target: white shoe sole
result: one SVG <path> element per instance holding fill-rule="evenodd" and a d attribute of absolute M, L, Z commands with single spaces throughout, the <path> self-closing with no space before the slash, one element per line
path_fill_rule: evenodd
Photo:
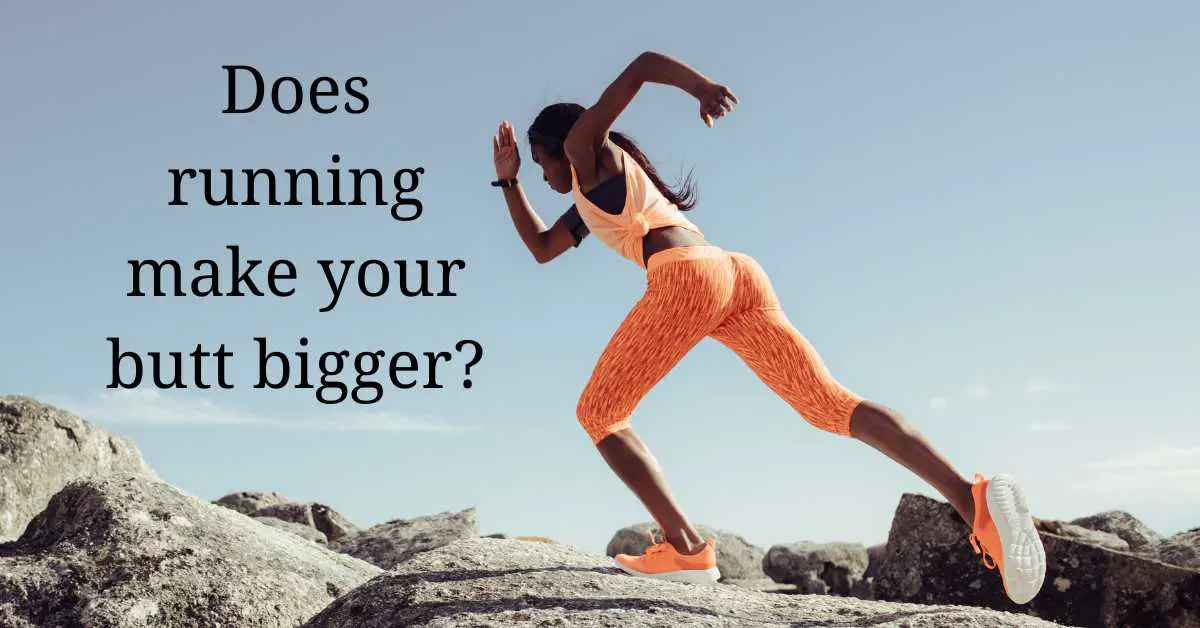
<path fill-rule="evenodd" d="M 1045 551 L 1029 510 L 1023 491 L 1011 475 L 1001 474 L 990 480 L 986 494 L 988 508 L 997 530 L 1002 545 L 1004 568 L 1003 578 L 1008 595 L 1015 603 L 1023 604 L 1033 599 L 1041 589 L 1045 580 L 1046 564 Z"/>
<path fill-rule="evenodd" d="M 614 558 L 613 563 L 624 572 L 631 575 L 651 579 L 690 584 L 707 584 L 716 583 L 720 578 L 720 570 L 716 567 L 703 570 L 687 570 L 657 574 L 649 574 L 636 571 L 629 568 Z"/>

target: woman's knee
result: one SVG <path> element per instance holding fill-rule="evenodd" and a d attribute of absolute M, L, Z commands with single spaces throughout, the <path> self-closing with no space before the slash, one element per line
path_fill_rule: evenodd
<path fill-rule="evenodd" d="M 596 396 L 591 393 L 590 388 L 581 395 L 576 407 L 576 418 L 594 444 L 598 443 L 614 433 L 629 427 L 629 417 L 627 413 L 616 412 L 606 404 L 602 404 Z"/>
<path fill-rule="evenodd" d="M 855 417 L 866 402 L 849 391 L 845 391 L 842 395 L 813 404 L 808 404 L 802 408 L 796 408 L 806 421 L 818 429 L 839 436 L 852 437 Z"/>

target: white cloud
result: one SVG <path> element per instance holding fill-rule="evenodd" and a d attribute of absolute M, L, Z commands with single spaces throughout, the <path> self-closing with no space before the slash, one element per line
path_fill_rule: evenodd
<path fill-rule="evenodd" d="M 115 423 L 169 426 L 212 426 L 261 427 L 277 429 L 317 431 L 376 431 L 395 432 L 418 431 L 451 431 L 459 428 L 443 425 L 425 418 L 401 416 L 385 412 L 351 411 L 340 410 L 327 412 L 311 417 L 288 417 L 268 416 L 229 406 L 219 406 L 207 398 L 169 396 L 156 389 L 120 390 L 102 392 L 84 401 L 56 395 L 41 395 L 39 400 L 75 413 L 86 420 L 98 423 Z"/>
<path fill-rule="evenodd" d="M 983 384 L 977 384 L 967 389 L 967 395 L 973 397 L 980 397 L 980 398 L 989 396 L 990 392 L 989 388 Z"/>
<path fill-rule="evenodd" d="M 946 407 L 947 403 L 947 399 L 940 397 L 935 397 L 930 400 L 930 407 L 934 409 L 940 409 Z"/>
<path fill-rule="evenodd" d="M 1026 388 L 1026 392 L 1031 395 L 1035 395 L 1047 393 L 1054 390 L 1056 387 L 1051 383 L 1039 380 L 1031 380 Z"/>
<path fill-rule="evenodd" d="M 1071 426 L 1063 424 L 1045 423 L 1032 423 L 1027 426 L 1027 430 L 1030 432 L 1056 432 L 1069 431 L 1073 429 Z"/>
<path fill-rule="evenodd" d="M 1169 491 L 1175 500 L 1185 494 L 1200 497 L 1200 446 L 1162 445 L 1130 452 L 1084 465 L 1088 484 L 1100 492 L 1135 493 L 1141 496 Z"/>

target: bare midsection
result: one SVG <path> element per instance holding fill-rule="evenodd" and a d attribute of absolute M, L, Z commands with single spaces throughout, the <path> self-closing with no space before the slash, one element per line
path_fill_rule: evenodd
<path fill-rule="evenodd" d="M 669 226 L 650 230 L 643 239 L 643 263 L 647 262 L 650 256 L 661 251 L 681 246 L 708 244 L 706 240 L 699 234 L 689 229 L 678 226 Z"/>

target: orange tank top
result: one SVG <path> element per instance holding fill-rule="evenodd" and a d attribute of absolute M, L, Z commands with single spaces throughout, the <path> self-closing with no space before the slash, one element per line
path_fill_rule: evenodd
<path fill-rule="evenodd" d="M 643 237 L 653 229 L 674 226 L 683 227 L 703 236 L 699 229 L 685 217 L 678 207 L 663 195 L 636 160 L 626 158 L 626 152 L 618 147 L 625 179 L 626 195 L 624 208 L 620 214 L 611 214 L 598 207 L 585 196 L 580 188 L 575 168 L 571 167 L 573 195 L 581 218 L 590 232 L 619 254 L 644 268 L 643 253 Z"/>

